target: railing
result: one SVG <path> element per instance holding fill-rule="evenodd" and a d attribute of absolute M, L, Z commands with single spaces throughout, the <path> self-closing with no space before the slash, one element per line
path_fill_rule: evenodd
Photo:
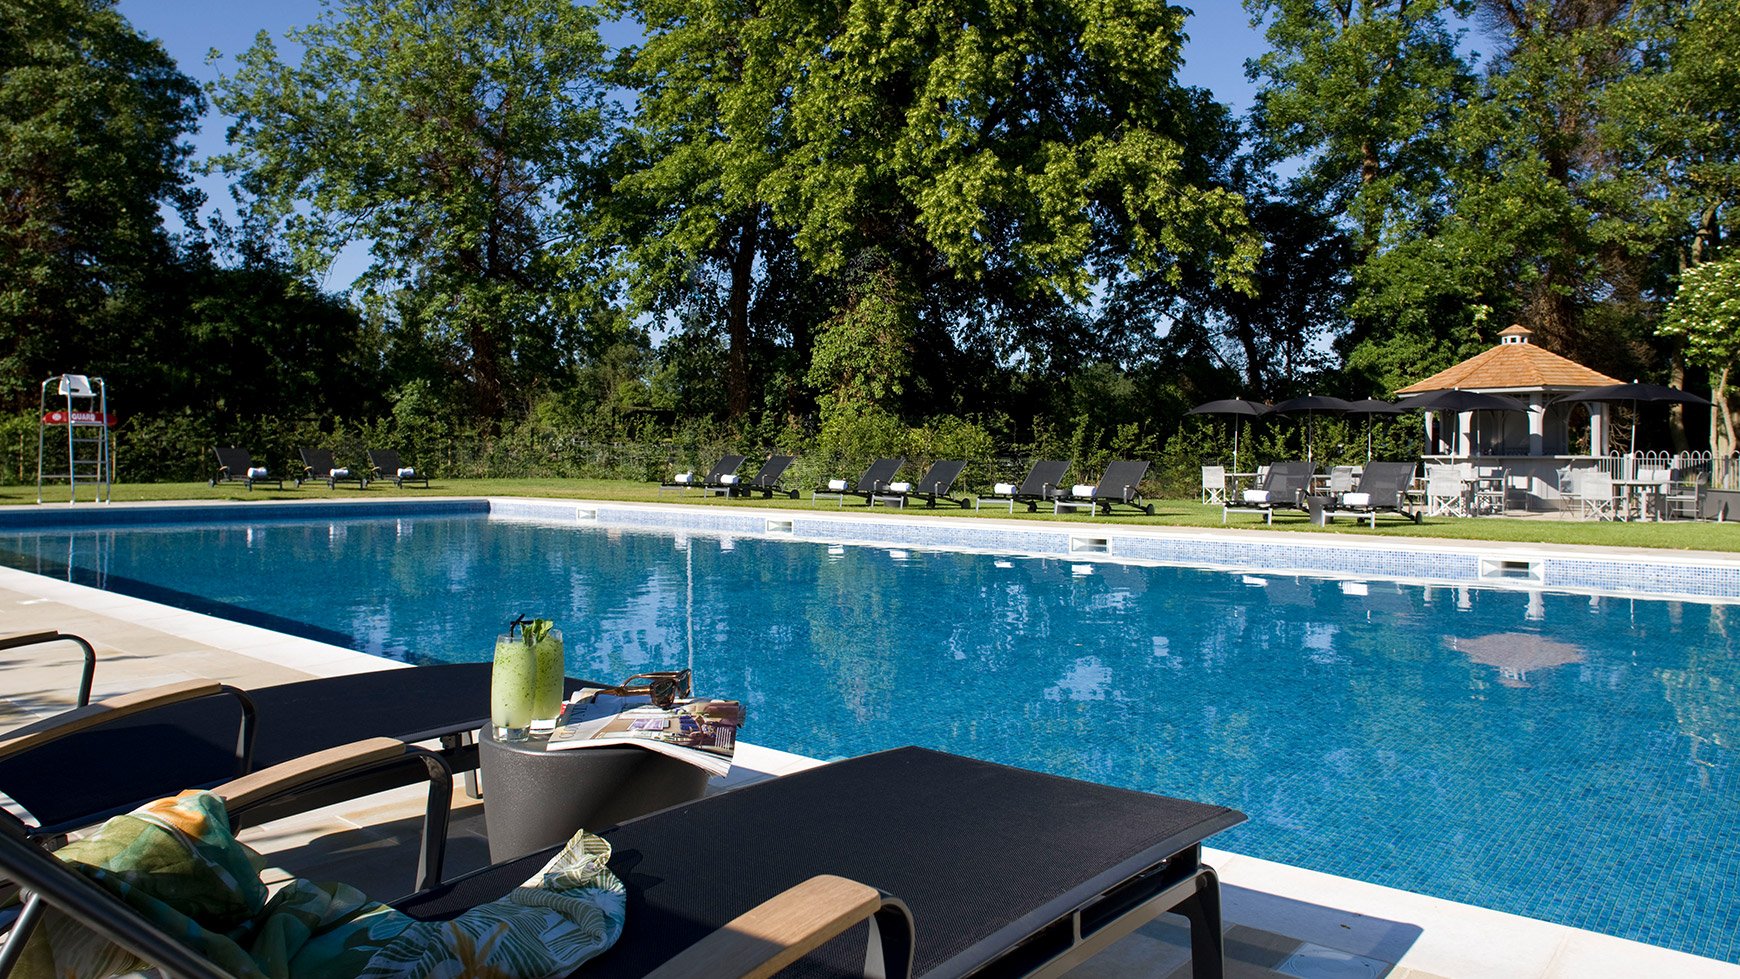
<path fill-rule="evenodd" d="M 1740 478 L 1740 456 L 1713 456 L 1709 451 L 1691 451 L 1675 453 L 1664 451 L 1632 452 L 1631 454 L 1615 452 L 1596 460 L 1595 468 L 1614 478 L 1629 479 L 1646 470 L 1669 470 L 1677 483 L 1689 481 L 1717 488 L 1732 488 Z"/>

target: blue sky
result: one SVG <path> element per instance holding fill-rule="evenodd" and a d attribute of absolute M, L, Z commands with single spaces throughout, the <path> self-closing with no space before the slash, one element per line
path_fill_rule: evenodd
<path fill-rule="evenodd" d="M 317 0 L 119 0 L 118 9 L 142 33 L 161 40 L 183 71 L 203 84 L 232 69 L 234 56 L 250 46 L 257 32 L 264 30 L 281 39 L 287 30 L 316 20 L 322 4 Z M 1184 84 L 1207 88 L 1240 115 L 1249 108 L 1253 87 L 1244 77 L 1244 63 L 1264 49 L 1263 37 L 1237 0 L 1204 0 L 1187 22 L 1188 43 L 1180 79 Z M 214 111 L 209 112 L 193 142 L 201 159 L 223 150 L 227 121 Z M 328 288 L 343 288 L 361 269 L 364 256 L 357 250 L 342 255 L 326 282 Z M 230 210 L 226 180 L 212 176 L 199 182 L 212 204 Z M 633 31 L 606 31 L 606 39 L 614 44 L 634 41 Z M 207 54 L 214 48 L 223 56 L 215 65 L 207 63 Z"/>

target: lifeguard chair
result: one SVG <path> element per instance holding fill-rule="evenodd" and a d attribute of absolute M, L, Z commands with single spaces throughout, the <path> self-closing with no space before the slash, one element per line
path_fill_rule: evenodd
<path fill-rule="evenodd" d="M 42 503 L 43 482 L 65 480 L 69 487 L 69 504 L 77 501 L 77 485 L 82 481 L 94 484 L 96 502 L 110 502 L 114 468 L 111 431 L 115 419 L 107 410 L 106 385 L 102 378 L 76 374 L 60 374 L 44 380 L 41 390 L 38 457 L 37 502 Z M 65 472 L 45 472 L 49 429 L 65 427 L 67 443 Z"/>

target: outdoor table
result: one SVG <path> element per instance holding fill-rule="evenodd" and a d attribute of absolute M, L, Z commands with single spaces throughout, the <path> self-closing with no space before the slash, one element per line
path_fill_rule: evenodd
<path fill-rule="evenodd" d="M 1659 507 L 1656 501 L 1666 492 L 1667 483 L 1661 479 L 1613 478 L 1611 482 L 1619 496 L 1618 513 L 1620 520 L 1630 520 L 1634 501 L 1638 519 L 1659 519 Z"/>
<path fill-rule="evenodd" d="M 485 803 L 484 812 L 491 861 L 500 862 L 567 841 L 578 828 L 598 830 L 633 817 L 702 797 L 710 777 L 703 769 L 634 744 L 546 751 L 548 740 L 536 739 L 510 743 L 496 740 L 491 724 L 481 730 L 479 753 Z"/>

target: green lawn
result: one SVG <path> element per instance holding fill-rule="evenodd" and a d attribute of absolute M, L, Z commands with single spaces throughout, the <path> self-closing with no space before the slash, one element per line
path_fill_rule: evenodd
<path fill-rule="evenodd" d="M 1359 535 L 1724 551 L 1740 551 L 1740 525 L 1693 522 L 1639 523 L 1588 522 L 1570 518 L 1429 518 L 1421 526 L 1381 517 L 1376 531 L 1342 520 L 1327 528 L 1312 527 L 1302 514 L 1280 516 L 1269 529 L 1255 513 L 1234 513 L 1228 522 L 1232 528 Z M 313 482 L 298 489 L 248 491 L 235 484 L 212 488 L 203 483 L 116 485 L 113 496 L 116 501 L 371 499 L 431 496 L 507 496 L 577 498 L 630 502 L 677 502 L 706 507 L 768 507 L 841 513 L 833 500 L 812 504 L 808 499 L 734 500 L 659 492 L 652 484 L 587 479 L 467 480 L 434 480 L 431 489 L 396 489 L 389 483 L 373 483 L 367 490 L 331 489 Z M 1121 515 L 1111 518 L 1016 511 L 1015 518 L 1087 525 L 1111 522 L 1152 526 L 1221 527 L 1221 508 L 1204 506 L 1192 500 L 1159 500 L 1154 517 Z M 34 504 L 35 486 L 0 486 L 0 504 Z M 44 500 L 65 502 L 64 485 L 44 490 Z M 1003 509 L 988 508 L 976 516 L 1007 519 L 1010 515 Z M 974 517 L 972 509 L 939 508 L 935 513 Z M 900 513 L 878 507 L 878 513 Z M 864 509 L 849 503 L 846 510 Z M 931 512 L 919 507 L 914 514 Z"/>

